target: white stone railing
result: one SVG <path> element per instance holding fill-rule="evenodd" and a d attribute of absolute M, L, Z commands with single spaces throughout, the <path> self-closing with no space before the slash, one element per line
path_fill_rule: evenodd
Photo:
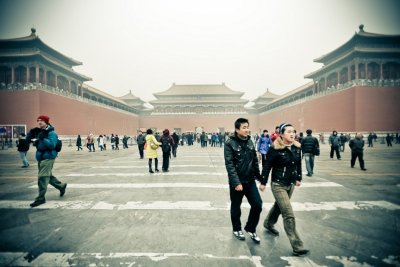
<path fill-rule="evenodd" d="M 66 97 L 83 102 L 110 109 L 116 110 L 117 108 L 120 112 L 124 112 L 128 114 L 137 114 L 140 112 L 134 110 L 128 111 L 121 109 L 117 107 L 107 105 L 81 96 L 57 87 L 53 87 L 45 84 L 39 83 L 16 83 L 10 84 L 0 83 L 0 90 L 14 91 L 29 90 L 40 90 L 52 93 Z M 130 106 L 126 108 L 131 109 Z"/>

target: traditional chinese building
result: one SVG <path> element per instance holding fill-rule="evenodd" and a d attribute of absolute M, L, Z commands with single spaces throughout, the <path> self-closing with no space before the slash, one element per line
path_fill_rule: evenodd
<path fill-rule="evenodd" d="M 63 135 L 98 133 L 135 133 L 138 127 L 140 107 L 110 95 L 102 91 L 83 83 L 92 79 L 74 71 L 73 67 L 83 63 L 66 56 L 45 44 L 36 34 L 36 30 L 31 28 L 31 34 L 25 37 L 12 39 L 0 40 L 0 126 L 6 126 L 8 132 L 15 137 L 18 133 L 13 133 L 14 125 L 25 125 L 28 130 L 36 125 L 36 117 L 40 114 L 49 114 L 59 133 Z"/>
<path fill-rule="evenodd" d="M 149 102 L 154 108 L 146 112 L 142 112 L 140 125 L 145 128 L 151 128 L 162 129 L 167 128 L 179 131 L 186 131 L 195 132 L 193 131 L 219 132 L 232 131 L 234 122 L 238 116 L 248 116 L 248 112 L 244 106 L 248 101 L 241 98 L 244 93 L 235 91 L 231 89 L 224 84 L 186 85 L 178 85 L 174 83 L 170 88 L 162 92 L 153 94 L 157 99 Z"/>
<path fill-rule="evenodd" d="M 266 127 L 270 129 L 282 122 L 290 122 L 296 125 L 299 131 L 305 131 L 308 127 L 318 132 L 332 131 L 332 130 L 353 132 L 360 131 L 398 131 L 400 127 L 400 120 L 394 118 L 400 113 L 400 65 L 400 35 L 386 35 L 365 32 L 362 24 L 358 32 L 348 41 L 336 49 L 314 60 L 316 62 L 323 63 L 323 67 L 305 76 L 314 81 L 306 84 L 275 99 L 263 106 L 258 105 L 259 117 L 259 124 L 261 128 Z"/>

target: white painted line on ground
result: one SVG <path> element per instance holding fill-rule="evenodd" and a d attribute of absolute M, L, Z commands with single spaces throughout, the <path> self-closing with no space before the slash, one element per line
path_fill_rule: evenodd
<path fill-rule="evenodd" d="M 330 259 L 342 264 L 344 265 L 342 266 L 360 267 L 374 267 L 366 263 L 361 263 L 357 262 L 357 258 L 353 256 L 354 257 L 348 257 L 344 256 L 338 257 L 340 256 L 326 256 L 327 259 Z"/>
<path fill-rule="evenodd" d="M 141 167 L 147 169 L 148 169 L 148 165 L 146 161 L 146 164 L 126 166 L 91 166 L 91 168 L 96 169 L 138 169 L 136 168 Z M 171 165 L 170 163 L 170 168 L 174 168 L 179 167 L 177 168 L 186 167 L 216 167 L 213 165 L 199 165 L 201 164 L 195 165 L 188 165 L 190 164 L 184 165 Z"/>
<path fill-rule="evenodd" d="M 144 201 L 127 202 L 123 204 L 114 204 L 102 201 L 98 202 L 90 201 L 49 201 L 33 209 L 72 209 L 83 210 L 87 209 L 100 210 L 185 210 L 226 211 L 230 210 L 230 203 L 212 203 L 209 201 L 178 201 L 174 202 L 170 201 L 165 201 L 143 202 Z M 356 210 L 366 210 L 381 209 L 394 211 L 400 209 L 400 206 L 386 201 L 341 201 L 339 202 L 324 202 L 316 203 L 306 202 L 302 203 L 298 202 L 293 202 L 292 205 L 294 211 L 320 211 L 324 210 L 329 211 L 334 211 L 339 209 Z M 4 200 L 0 200 L 0 209 L 30 209 L 29 205 L 32 201 Z M 272 207 L 273 203 L 264 203 L 263 206 L 267 211 Z M 243 203 L 242 208 L 250 208 L 249 203 Z"/>
<path fill-rule="evenodd" d="M 249 261 L 257 267 L 264 267 L 261 263 L 261 257 L 257 256 L 248 256 L 242 255 L 234 257 L 215 256 L 211 254 L 202 254 L 191 255 L 187 253 L 160 253 L 146 252 L 110 253 L 76 253 L 44 252 L 30 262 L 24 258 L 29 253 L 23 252 L 0 252 L 0 262 L 1 266 L 23 266 L 21 267 L 30 266 L 71 266 L 70 263 L 77 264 L 84 262 L 86 266 L 109 266 L 111 260 L 123 261 L 124 265 L 131 266 L 135 265 L 135 259 L 140 258 L 148 258 L 153 261 L 156 262 L 172 258 L 188 258 L 193 260 L 212 259 L 218 259 L 238 261 Z M 106 261 L 108 262 L 103 262 L 102 260 Z"/>
<path fill-rule="evenodd" d="M 106 189 L 123 188 L 130 189 L 135 188 L 135 189 L 158 188 L 199 188 L 222 189 L 229 189 L 229 184 L 205 183 L 115 183 L 81 184 L 76 184 L 68 183 L 68 189 L 72 188 L 79 189 Z M 336 183 L 330 182 L 316 182 L 312 183 L 302 183 L 300 188 L 333 187 L 342 187 L 342 185 Z M 37 185 L 33 185 L 28 187 L 30 188 L 37 189 Z M 270 187 L 270 184 L 267 184 L 267 187 Z"/>
<path fill-rule="evenodd" d="M 324 265 L 319 265 L 314 262 L 310 259 L 306 257 L 279 257 L 283 260 L 287 261 L 289 265 L 284 265 L 287 267 L 328 267 Z"/>
<path fill-rule="evenodd" d="M 227 176 L 226 171 L 225 173 L 213 172 L 162 172 L 151 174 L 147 172 L 145 173 L 100 173 L 96 174 L 92 173 L 87 174 L 79 173 L 74 173 L 65 175 L 65 176 L 70 177 L 84 177 L 105 176 L 110 176 L 129 177 L 146 176 L 151 175 L 162 176 L 186 176 L 190 175 L 195 176 Z"/>

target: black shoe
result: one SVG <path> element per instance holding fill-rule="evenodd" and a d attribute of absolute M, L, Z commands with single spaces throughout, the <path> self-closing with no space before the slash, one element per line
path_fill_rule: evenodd
<path fill-rule="evenodd" d="M 351 166 L 351 168 L 354 168 L 354 166 Z"/>
<path fill-rule="evenodd" d="M 21 166 L 21 168 L 28 168 L 30 166 L 28 165 L 26 166 Z"/>
<path fill-rule="evenodd" d="M 242 231 L 240 230 L 238 231 L 233 231 L 233 235 L 239 240 L 245 240 L 245 237 Z"/>
<path fill-rule="evenodd" d="M 157 172 L 159 172 L 159 170 L 157 169 L 154 170 Z"/>
<path fill-rule="evenodd" d="M 252 232 L 246 231 L 249 235 L 250 237 L 255 243 L 260 244 L 260 239 L 255 232 Z"/>
<path fill-rule="evenodd" d="M 273 227 L 275 226 L 264 226 L 267 231 L 271 234 L 277 236 L 279 236 L 279 232 Z"/>
<path fill-rule="evenodd" d="M 312 177 L 312 174 L 309 174 L 309 173 L 305 176 Z"/>
<path fill-rule="evenodd" d="M 34 202 L 30 204 L 31 207 L 35 207 L 45 203 L 47 201 L 43 200 L 35 200 Z"/>
<path fill-rule="evenodd" d="M 361 170 L 366 171 L 367 169 L 366 168 L 362 168 Z"/>
<path fill-rule="evenodd" d="M 149 170 L 149 173 L 154 173 L 154 171 L 153 170 Z"/>
<path fill-rule="evenodd" d="M 63 197 L 66 191 L 67 184 L 65 184 L 65 186 L 61 189 L 60 190 L 60 197 Z"/>
<path fill-rule="evenodd" d="M 308 254 L 310 251 L 306 249 L 303 249 L 299 250 L 293 250 L 293 255 L 296 256 L 302 256 Z"/>

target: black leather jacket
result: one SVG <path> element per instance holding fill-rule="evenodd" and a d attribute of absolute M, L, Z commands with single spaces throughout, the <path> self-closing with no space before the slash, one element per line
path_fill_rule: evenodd
<path fill-rule="evenodd" d="M 267 184 L 269 174 L 272 168 L 272 175 L 271 177 L 272 181 L 286 186 L 295 183 L 302 180 L 301 155 L 301 144 L 295 141 L 292 146 L 288 147 L 284 145 L 281 138 L 277 138 L 274 143 L 274 146 L 269 149 L 267 156 L 263 166 L 262 173 L 261 184 Z"/>
<path fill-rule="evenodd" d="M 256 179 L 260 179 L 261 178 L 255 146 L 250 137 L 246 140 L 242 140 L 238 138 L 235 133 L 235 136 L 231 136 L 225 143 L 224 150 L 225 165 L 228 173 L 229 181 L 230 186 L 235 187 L 240 184 L 252 182 Z"/>

